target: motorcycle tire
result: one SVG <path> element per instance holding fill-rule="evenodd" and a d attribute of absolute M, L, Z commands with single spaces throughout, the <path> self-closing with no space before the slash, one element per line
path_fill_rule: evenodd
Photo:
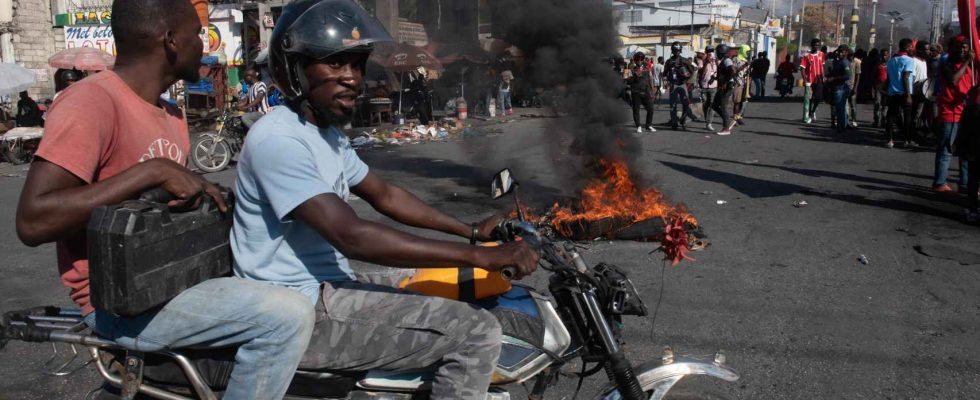
<path fill-rule="evenodd" d="M 212 173 L 219 172 L 227 168 L 231 162 L 234 155 L 232 150 L 226 140 L 218 140 L 219 138 L 213 135 L 203 135 L 195 141 L 191 148 L 191 162 L 201 171 L 207 173 Z"/>

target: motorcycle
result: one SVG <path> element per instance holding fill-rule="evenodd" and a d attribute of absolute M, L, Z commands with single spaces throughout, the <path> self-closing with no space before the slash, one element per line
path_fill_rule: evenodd
<path fill-rule="evenodd" d="M 777 89 L 779 93 L 781 98 L 785 98 L 787 95 L 791 95 L 793 91 L 794 78 L 791 76 L 782 76 L 777 78 Z"/>
<path fill-rule="evenodd" d="M 624 316 L 646 316 L 647 309 L 626 273 L 616 266 L 603 263 L 588 267 L 573 243 L 553 240 L 543 235 L 519 213 L 517 219 L 504 221 L 494 229 L 494 238 L 503 241 L 522 240 L 541 254 L 540 268 L 549 273 L 550 297 L 529 286 L 514 284 L 505 293 L 474 302 L 492 313 L 501 310 L 517 323 L 508 324 L 501 318 L 504 334 L 502 347 L 487 399 L 508 400 L 512 397 L 504 386 L 533 380 L 533 388 L 528 391 L 530 399 L 541 399 L 560 375 L 584 378 L 604 371 L 609 381 L 594 399 L 661 400 L 683 378 L 698 375 L 708 376 L 731 382 L 739 379 L 738 374 L 727 366 L 724 353 L 718 352 L 712 361 L 676 356 L 668 347 L 662 358 L 632 365 L 625 357 L 623 331 Z M 59 343 L 69 346 L 70 359 L 62 363 L 49 360 L 50 374 L 69 375 L 92 363 L 111 388 L 102 392 L 100 399 L 133 399 L 138 395 L 167 400 L 216 399 L 227 384 L 234 359 L 235 349 L 225 351 L 185 349 L 147 353 L 126 350 L 117 344 L 89 332 L 78 311 L 40 307 L 5 313 L 0 321 L 0 347 L 10 340 Z M 435 367 L 408 372 L 372 371 L 349 373 L 304 369 L 302 365 L 294 376 L 286 397 L 291 400 L 318 399 L 427 399 Z M 495 200 L 511 192 L 518 207 L 517 185 L 508 169 L 498 173 L 490 187 Z M 573 360 L 581 361 L 582 371 L 577 374 L 562 370 Z M 76 346 L 86 347 L 89 355 L 80 366 L 75 366 L 79 353 Z M 509 268 L 500 273 L 501 278 L 513 278 L 515 271 Z"/>
<path fill-rule="evenodd" d="M 195 167 L 206 173 L 213 173 L 223 171 L 240 152 L 244 144 L 244 140 L 248 130 L 242 120 L 241 113 L 235 110 L 234 106 L 229 105 L 221 115 L 217 118 L 215 131 L 201 134 L 191 145 L 191 160 Z"/>

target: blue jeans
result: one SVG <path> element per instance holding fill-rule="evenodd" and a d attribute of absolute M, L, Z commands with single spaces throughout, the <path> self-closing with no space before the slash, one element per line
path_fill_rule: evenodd
<path fill-rule="evenodd" d="M 132 318 L 123 318 L 98 310 L 86 317 L 86 322 L 101 335 L 127 348 L 147 352 L 186 347 L 203 348 L 224 348 L 238 346 L 233 370 L 223 399 L 279 399 L 284 396 L 310 340 L 315 320 L 314 306 L 307 297 L 294 290 L 239 278 L 217 278 L 199 284 L 181 293 L 158 311 Z"/>
<path fill-rule="evenodd" d="M 940 144 L 938 145 L 936 153 L 935 166 L 934 186 L 939 186 L 945 184 L 947 180 L 949 167 L 952 157 L 952 146 L 956 139 L 960 123 L 942 122 L 942 135 Z M 961 191 L 967 189 L 968 167 L 968 161 L 960 156 L 959 161 L 960 172 L 959 179 L 959 187 Z"/>
<path fill-rule="evenodd" d="M 752 79 L 752 83 L 754 91 L 753 97 L 761 99 L 765 97 L 765 87 L 766 77 L 756 77 Z"/>
<path fill-rule="evenodd" d="M 848 125 L 847 101 L 850 96 L 850 88 L 846 85 L 841 85 L 833 90 L 833 100 L 835 107 L 836 122 L 837 132 L 844 132 Z"/>
<path fill-rule="evenodd" d="M 504 112 L 512 109 L 511 96 L 511 91 L 499 91 L 498 94 L 497 106 L 499 111 L 503 113 Z"/>

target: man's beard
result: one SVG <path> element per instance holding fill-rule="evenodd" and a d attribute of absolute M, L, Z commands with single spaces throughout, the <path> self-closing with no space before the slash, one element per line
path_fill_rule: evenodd
<path fill-rule="evenodd" d="M 353 109 L 344 109 L 341 114 L 336 113 L 325 107 L 319 108 L 311 104 L 309 105 L 314 109 L 315 113 L 314 113 L 319 125 L 324 125 L 340 127 L 346 126 L 352 119 L 353 113 Z"/>

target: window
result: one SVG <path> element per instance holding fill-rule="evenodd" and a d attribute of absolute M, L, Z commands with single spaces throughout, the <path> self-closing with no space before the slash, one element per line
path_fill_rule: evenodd
<path fill-rule="evenodd" d="M 624 22 L 630 25 L 639 25 L 642 21 L 642 10 L 623 10 L 623 22 Z"/>

